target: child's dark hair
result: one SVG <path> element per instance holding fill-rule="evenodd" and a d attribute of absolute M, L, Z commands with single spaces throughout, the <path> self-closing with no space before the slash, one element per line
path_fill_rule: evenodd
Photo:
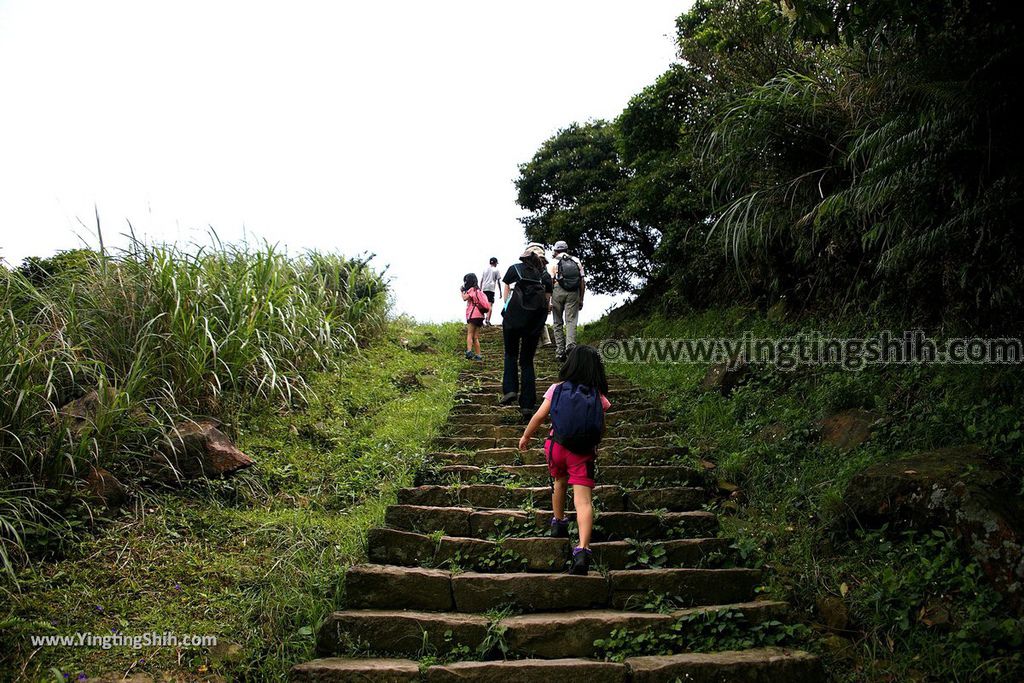
<path fill-rule="evenodd" d="M 559 380 L 564 381 L 570 381 L 577 385 L 581 384 L 595 388 L 602 394 L 608 395 L 608 385 L 607 376 L 601 356 L 595 348 L 585 345 L 578 345 L 572 349 L 559 371 Z"/>
<path fill-rule="evenodd" d="M 463 289 L 467 291 L 472 288 L 478 287 L 478 279 L 475 273 L 469 273 L 464 276 L 464 282 Z"/>

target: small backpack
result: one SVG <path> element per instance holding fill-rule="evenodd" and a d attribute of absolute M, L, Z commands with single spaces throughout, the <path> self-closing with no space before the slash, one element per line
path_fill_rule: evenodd
<path fill-rule="evenodd" d="M 483 292 L 478 288 L 474 288 L 469 292 L 470 296 L 470 300 L 473 306 L 480 312 L 485 313 L 489 311 L 491 307 L 489 302 Z"/>
<path fill-rule="evenodd" d="M 600 442 L 604 431 L 604 410 L 600 392 L 589 386 L 566 381 L 557 386 L 553 394 L 550 411 L 553 428 L 553 440 L 573 452 L 581 454 L 593 453 Z"/>
<path fill-rule="evenodd" d="M 579 289 L 581 274 L 579 266 L 573 259 L 566 257 L 558 258 L 556 280 L 563 289 L 570 291 L 575 291 Z"/>

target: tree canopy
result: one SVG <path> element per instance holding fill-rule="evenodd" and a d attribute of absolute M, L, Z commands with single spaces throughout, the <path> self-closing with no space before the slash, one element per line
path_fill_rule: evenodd
<path fill-rule="evenodd" d="M 923 3 L 910 0 L 699 0 L 676 21 L 679 61 L 632 99 L 616 120 L 570 124 L 542 144 L 532 160 L 522 165 L 516 182 L 528 237 L 545 243 L 567 239 L 586 261 L 595 289 L 611 292 L 636 291 L 645 285 L 664 293 L 666 305 L 704 307 L 729 299 L 766 305 L 783 294 L 807 307 L 882 307 L 918 321 L 936 321 L 954 317 L 993 325 L 1021 322 L 1024 249 L 1020 232 L 1022 186 L 1021 147 L 1015 123 L 1021 119 L 1018 22 L 1010 3 L 950 0 Z"/>

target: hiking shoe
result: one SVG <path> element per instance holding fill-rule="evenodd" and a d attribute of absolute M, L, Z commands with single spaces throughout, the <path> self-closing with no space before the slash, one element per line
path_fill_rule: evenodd
<path fill-rule="evenodd" d="M 553 517 L 550 523 L 551 531 L 551 537 L 556 538 L 569 538 L 569 518 L 561 519 L 555 518 Z"/>
<path fill-rule="evenodd" d="M 515 392 L 510 392 L 503 395 L 499 402 L 502 405 L 509 405 L 515 402 L 518 398 L 518 394 Z"/>
<path fill-rule="evenodd" d="M 523 408 L 525 409 L 521 409 L 522 423 L 529 423 L 533 416 L 535 412 L 533 409 L 527 409 Z"/>
<path fill-rule="evenodd" d="M 472 360 L 474 355 L 472 351 L 467 350 L 464 355 L 464 357 L 468 360 Z"/>
<path fill-rule="evenodd" d="M 560 354 L 555 355 L 556 362 L 560 364 L 564 363 L 567 359 L 567 355 L 564 353 Z"/>
<path fill-rule="evenodd" d="M 591 550 L 584 548 L 578 547 L 573 550 L 571 566 L 569 572 L 571 575 L 587 575 L 589 571 L 592 554 Z"/>
<path fill-rule="evenodd" d="M 472 360 L 477 361 L 483 361 L 483 359 L 482 355 L 478 354 L 473 354 L 472 359 Z"/>

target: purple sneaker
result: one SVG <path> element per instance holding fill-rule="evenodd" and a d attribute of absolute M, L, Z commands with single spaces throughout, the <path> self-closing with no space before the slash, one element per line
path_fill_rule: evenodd
<path fill-rule="evenodd" d="M 589 571 L 592 554 L 591 550 L 577 546 L 573 551 L 572 556 L 572 561 L 569 573 L 573 575 L 587 575 Z"/>
<path fill-rule="evenodd" d="M 551 537 L 556 538 L 569 538 L 569 518 L 559 519 L 553 517 L 550 524 L 551 528 Z"/>

